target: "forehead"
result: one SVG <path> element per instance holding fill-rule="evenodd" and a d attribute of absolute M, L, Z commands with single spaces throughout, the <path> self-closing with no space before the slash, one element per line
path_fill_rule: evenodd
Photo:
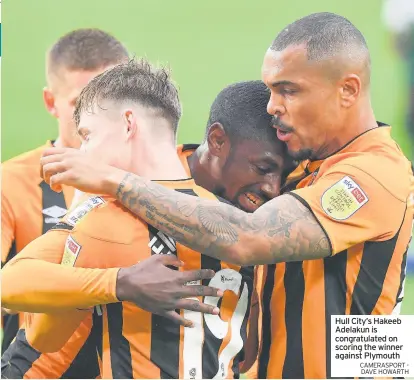
<path fill-rule="evenodd" d="M 74 98 L 78 97 L 80 93 L 83 89 L 92 79 L 106 70 L 107 68 L 100 69 L 91 71 L 77 70 L 68 70 L 64 68 L 60 68 L 57 74 L 59 78 L 55 81 L 55 85 L 56 89 L 59 94 L 68 98 Z"/>
<path fill-rule="evenodd" d="M 101 116 L 99 111 L 96 108 L 98 107 L 93 107 L 93 110 L 84 110 L 80 113 L 79 118 L 79 124 L 77 128 L 78 130 L 82 128 L 84 128 L 93 129 L 94 125 L 100 124 L 102 120 L 102 116 Z"/>
<path fill-rule="evenodd" d="M 281 142 L 276 140 L 276 131 L 275 133 L 275 140 L 269 141 L 263 141 L 245 140 L 238 143 L 235 147 L 238 155 L 242 155 L 248 158 L 249 161 L 271 161 L 279 165 L 283 165 L 284 158 L 287 154 L 285 148 Z"/>
<path fill-rule="evenodd" d="M 94 101 L 90 104 L 86 105 L 81 111 L 79 117 L 79 124 L 78 129 L 83 127 L 92 130 L 96 129 L 100 130 L 108 128 L 111 129 L 116 128 L 122 121 L 121 115 L 123 110 L 120 110 L 116 102 L 108 101 L 100 101 L 99 104 Z"/>
<path fill-rule="evenodd" d="M 307 50 L 305 45 L 297 45 L 293 46 L 290 46 L 281 51 L 276 51 L 268 49 L 265 55 L 262 67 L 262 80 L 269 86 L 276 82 L 283 81 L 287 81 L 300 84 L 309 81 L 310 78 L 320 72 L 320 65 L 315 61 L 309 61 L 307 57 Z"/>

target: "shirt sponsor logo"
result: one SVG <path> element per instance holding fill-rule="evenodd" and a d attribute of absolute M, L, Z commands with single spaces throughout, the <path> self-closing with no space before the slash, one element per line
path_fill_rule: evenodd
<path fill-rule="evenodd" d="M 71 210 L 66 218 L 66 223 L 72 226 L 74 226 L 88 213 L 93 209 L 105 203 L 105 201 L 100 197 L 92 197 L 87 200 L 77 207 L 72 211 Z"/>
<path fill-rule="evenodd" d="M 68 236 L 67 240 L 66 241 L 64 252 L 62 260 L 61 265 L 65 266 L 69 266 L 73 267 L 75 263 L 81 249 L 81 245 L 76 242 L 72 236 Z"/>
<path fill-rule="evenodd" d="M 328 216 L 335 220 L 346 220 L 365 204 L 368 202 L 369 198 L 356 182 L 349 177 L 346 176 L 326 190 L 322 196 L 321 201 L 322 208 Z"/>

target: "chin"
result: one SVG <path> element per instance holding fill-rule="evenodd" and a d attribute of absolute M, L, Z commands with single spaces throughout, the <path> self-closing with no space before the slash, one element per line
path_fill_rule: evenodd
<path fill-rule="evenodd" d="M 248 211 L 241 206 L 241 205 L 236 202 L 231 204 L 233 205 L 233 206 L 243 211 L 247 212 Z"/>
<path fill-rule="evenodd" d="M 312 150 L 310 149 L 304 148 L 306 149 L 292 150 L 288 150 L 289 155 L 295 160 L 300 161 L 306 160 L 311 158 L 313 154 Z"/>

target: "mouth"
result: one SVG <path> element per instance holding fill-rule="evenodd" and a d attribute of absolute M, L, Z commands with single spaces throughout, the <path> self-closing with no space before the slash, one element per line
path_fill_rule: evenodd
<path fill-rule="evenodd" d="M 243 209 L 248 212 L 253 212 L 258 208 L 265 203 L 264 199 L 256 194 L 251 192 L 245 192 L 241 194 L 240 194 L 238 198 L 238 202 L 242 209 Z"/>
<path fill-rule="evenodd" d="M 285 142 L 289 141 L 292 136 L 292 132 L 286 131 L 282 129 L 279 127 L 277 127 L 277 135 L 278 139 L 284 142 Z"/>

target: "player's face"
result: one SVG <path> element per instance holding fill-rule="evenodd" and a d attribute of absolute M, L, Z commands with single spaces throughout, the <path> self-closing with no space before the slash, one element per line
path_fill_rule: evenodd
<path fill-rule="evenodd" d="M 132 157 L 132 148 L 130 139 L 128 139 L 128 133 L 120 112 L 118 113 L 114 110 L 102 110 L 95 106 L 93 112 L 82 112 L 77 130 L 82 143 L 80 150 L 87 152 L 104 163 L 124 170 L 130 170 L 130 166 Z"/>
<path fill-rule="evenodd" d="M 53 87 L 44 89 L 44 99 L 46 107 L 50 113 L 58 119 L 59 127 L 59 133 L 62 140 L 65 144 L 75 148 L 80 146 L 79 138 L 76 132 L 76 127 L 73 118 L 73 113 L 77 98 L 83 89 L 89 82 L 93 78 L 106 70 L 106 68 L 94 71 L 69 71 L 62 68 L 59 72 L 59 78 L 52 79 Z"/>
<path fill-rule="evenodd" d="M 341 111 L 339 91 L 335 80 L 327 74 L 326 69 L 322 63 L 308 61 L 305 47 L 289 47 L 279 53 L 269 49 L 265 56 L 262 68 L 262 79 L 272 92 L 268 105 L 268 112 L 275 116 L 275 126 L 278 138 L 286 143 L 290 154 L 295 158 L 299 160 L 311 158 L 323 158 L 326 151 L 338 132 L 337 127 L 341 122 Z"/>
<path fill-rule="evenodd" d="M 231 152 L 221 172 L 221 186 L 214 190 L 216 194 L 230 201 L 238 207 L 248 212 L 252 212 L 269 200 L 279 195 L 281 184 L 281 179 L 284 167 L 285 159 L 285 150 L 280 142 L 262 142 L 245 140 L 231 147 Z"/>

